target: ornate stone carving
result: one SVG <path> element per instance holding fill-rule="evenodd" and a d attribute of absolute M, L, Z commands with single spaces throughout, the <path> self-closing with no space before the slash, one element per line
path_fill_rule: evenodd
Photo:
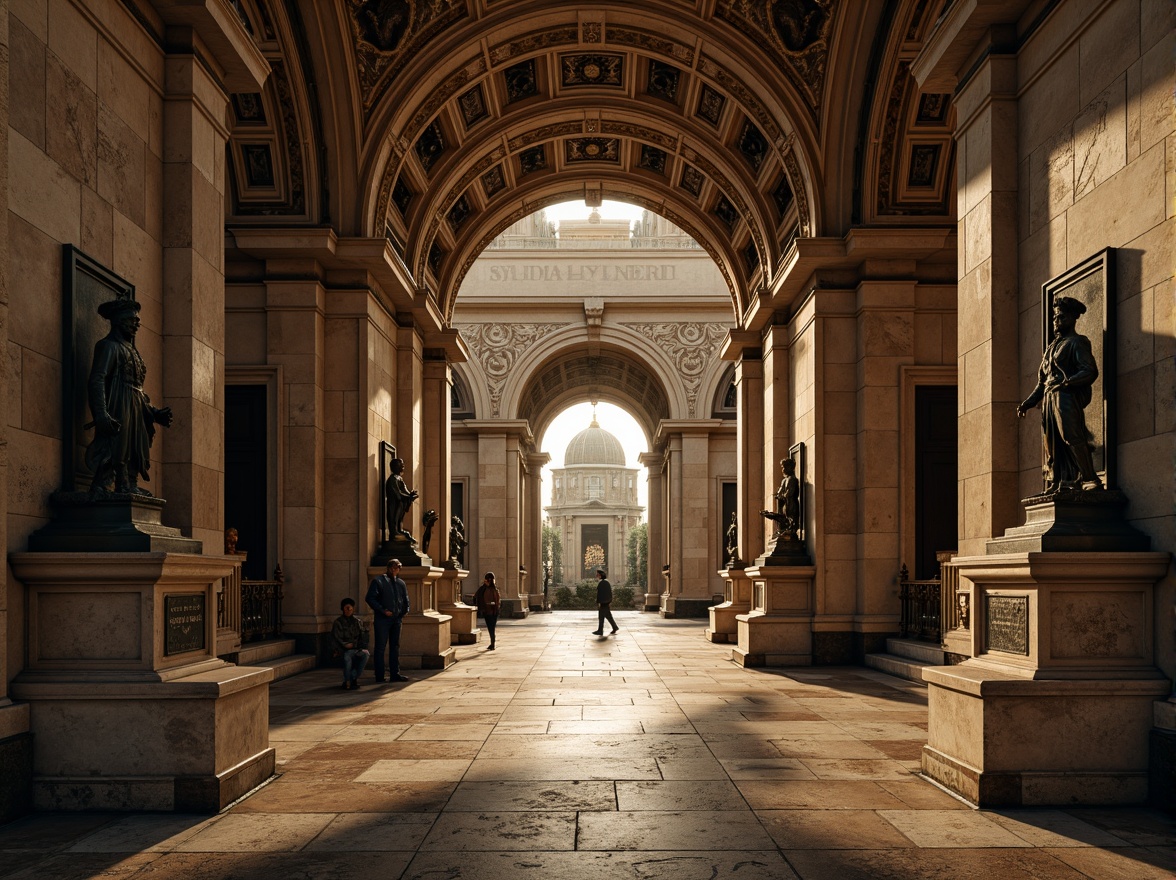
<path fill-rule="evenodd" d="M 463 193 L 454 203 L 446 213 L 446 217 L 452 230 L 456 234 L 462 225 L 468 218 L 472 211 L 471 207 L 468 200 Z"/>
<path fill-rule="evenodd" d="M 693 64 L 695 53 L 692 47 L 674 41 L 658 34 L 638 28 L 609 25 L 607 29 L 607 41 L 611 44 L 632 46 L 643 49 L 651 53 L 674 58 L 689 66 Z"/>
<path fill-rule="evenodd" d="M 564 87 L 592 86 L 606 86 L 619 87 L 623 85 L 623 56 L 610 54 L 594 53 L 588 54 L 562 55 L 560 59 L 561 82 Z"/>
<path fill-rule="evenodd" d="M 538 94 L 538 84 L 534 60 L 531 59 L 509 67 L 503 71 L 506 89 L 507 103 L 513 103 Z"/>
<path fill-rule="evenodd" d="M 526 175 L 546 168 L 548 164 L 544 147 L 541 143 L 540 145 L 533 147 L 527 149 L 518 154 L 521 175 Z"/>
<path fill-rule="evenodd" d="M 281 123 L 281 135 L 278 140 L 283 143 L 279 152 L 285 156 L 285 167 L 289 184 L 287 201 L 271 202 L 252 201 L 241 204 L 234 193 L 234 214 L 242 216 L 264 216 L 301 215 L 306 211 L 305 190 L 305 176 L 302 143 L 292 90 L 285 64 L 281 59 L 270 59 L 271 71 L 270 80 L 273 86 Z"/>
<path fill-rule="evenodd" d="M 561 323 L 535 323 L 499 324 L 484 323 L 461 326 L 457 329 L 481 365 L 486 376 L 491 405 L 491 417 L 500 417 L 502 389 L 509 374 L 522 355 L 544 337 L 565 325 Z"/>
<path fill-rule="evenodd" d="M 583 22 L 581 29 L 583 43 L 593 44 L 601 42 L 602 26 L 601 22 Z"/>
<path fill-rule="evenodd" d="M 597 161 L 618 162 L 620 153 L 619 140 L 612 138 L 589 137 L 568 139 L 564 142 L 565 150 L 564 160 L 568 163 L 588 161 Z"/>
<path fill-rule="evenodd" d="M 562 135 L 582 133 L 583 123 L 576 121 L 568 121 L 540 127 L 524 133 L 508 140 L 507 146 L 510 152 L 514 152 L 524 147 L 537 142 L 549 140 Z"/>
<path fill-rule="evenodd" d="M 489 113 L 481 85 L 479 84 L 465 92 L 459 97 L 457 102 L 467 129 L 488 117 Z"/>
<path fill-rule="evenodd" d="M 627 136 L 657 144 L 669 150 L 676 150 L 678 142 L 677 138 L 654 129 L 629 123 L 605 120 L 601 127 L 602 132 Z"/>
<path fill-rule="evenodd" d="M 435 117 L 442 106 L 457 92 L 486 71 L 487 67 L 485 60 L 480 57 L 473 60 L 454 75 L 429 92 L 428 98 L 421 104 L 404 130 L 408 132 L 416 132 L 424 125 L 426 121 Z"/>
<path fill-rule="evenodd" d="M 708 122 L 713 126 L 718 125 L 726 100 L 722 94 L 708 85 L 704 84 L 701 89 L 697 108 L 696 115 Z"/>
<path fill-rule="evenodd" d="M 757 127 L 749 120 L 745 120 L 744 124 L 737 141 L 738 148 L 754 172 L 758 173 L 768 153 L 769 145 Z"/>
<path fill-rule="evenodd" d="M 673 103 L 677 101 L 681 72 L 677 67 L 650 59 L 646 83 L 646 94 Z"/>
<path fill-rule="evenodd" d="M 798 161 L 791 147 L 784 153 L 784 164 L 796 198 L 801 235 L 807 237 L 812 235 L 807 195 L 807 191 L 804 185 L 805 179 L 801 173 Z"/>
<path fill-rule="evenodd" d="M 481 181 L 485 195 L 488 200 L 504 189 L 506 185 L 503 168 L 499 163 L 481 175 Z"/>
<path fill-rule="evenodd" d="M 628 323 L 622 324 L 653 342 L 669 356 L 680 376 L 687 396 L 689 418 L 696 418 L 697 400 L 704 372 L 713 362 L 721 343 L 729 330 L 725 324 L 710 322 L 665 322 L 661 323 Z"/>
<path fill-rule="evenodd" d="M 733 96 L 772 142 L 780 143 L 783 137 L 780 129 L 771 115 L 765 109 L 757 97 L 745 86 L 743 82 L 715 60 L 704 55 L 699 67 L 700 72 L 708 76 Z"/>
<path fill-rule="evenodd" d="M 490 47 L 489 54 L 491 63 L 496 66 L 508 60 L 541 48 L 550 48 L 554 46 L 576 44 L 579 35 L 576 25 L 568 25 L 549 29 L 533 31 L 509 41 Z"/>
<path fill-rule="evenodd" d="M 828 51 L 828 40 L 837 6 L 837 0 L 726 0 L 719 0 L 715 15 L 744 30 L 753 29 L 763 38 L 762 44 L 779 64 L 781 70 L 802 96 L 815 118 L 821 103 Z"/>
<path fill-rule="evenodd" d="M 355 49 L 355 63 L 365 114 L 369 113 L 388 88 L 405 63 L 415 55 L 418 48 L 451 24 L 469 15 L 469 6 L 461 0 L 350 0 L 346 0 Z"/>
<path fill-rule="evenodd" d="M 684 164 L 679 183 L 679 187 L 690 193 L 697 198 L 700 194 L 704 179 L 703 175 L 695 168 L 689 164 Z"/>
<path fill-rule="evenodd" d="M 392 202 L 402 216 L 407 216 L 409 206 L 415 194 L 404 182 L 402 178 L 397 178 L 395 185 L 392 190 L 391 198 Z"/>
<path fill-rule="evenodd" d="M 641 144 L 637 167 L 664 176 L 666 172 L 667 156 L 666 152 L 648 145 Z"/>

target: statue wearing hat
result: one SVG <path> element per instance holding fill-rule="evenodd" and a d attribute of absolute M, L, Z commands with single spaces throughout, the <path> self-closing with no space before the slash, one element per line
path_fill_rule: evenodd
<path fill-rule="evenodd" d="M 87 427 L 95 428 L 95 435 L 87 450 L 85 460 L 93 475 L 90 491 L 91 497 L 99 497 L 112 491 L 116 494 L 151 496 L 150 492 L 138 486 L 138 479 L 149 479 L 150 451 L 157 423 L 168 428 L 172 422 L 171 409 L 153 407 L 143 387 L 146 374 L 145 364 L 135 345 L 135 337 L 140 325 L 139 312 L 141 304 L 128 298 L 120 298 L 100 304 L 98 314 L 110 321 L 111 331 L 96 343 L 87 387 L 88 399 L 93 420 Z"/>
<path fill-rule="evenodd" d="M 1085 304 L 1075 298 L 1062 296 L 1054 301 L 1052 319 L 1053 337 L 1043 353 L 1037 385 L 1017 409 L 1018 417 L 1024 417 L 1028 410 L 1040 404 L 1046 457 L 1046 494 L 1055 494 L 1067 490 L 1100 489 L 1104 486 L 1095 470 L 1091 445 L 1093 440 L 1087 427 L 1084 411 L 1092 399 L 1092 385 L 1099 375 L 1089 338 L 1076 332 L 1076 321 L 1086 310 Z"/>

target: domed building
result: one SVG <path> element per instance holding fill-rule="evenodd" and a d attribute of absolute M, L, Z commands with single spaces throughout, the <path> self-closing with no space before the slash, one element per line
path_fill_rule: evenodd
<path fill-rule="evenodd" d="M 624 584 L 628 578 L 626 546 L 629 531 L 642 521 L 644 508 L 637 503 L 637 469 L 626 467 L 626 456 L 618 438 L 600 427 L 594 416 L 590 426 L 577 434 L 566 447 L 564 467 L 553 469 L 552 503 L 546 510 L 549 523 L 559 533 L 563 547 L 565 583 L 594 577 L 596 567 L 604 567 L 614 585 Z"/>

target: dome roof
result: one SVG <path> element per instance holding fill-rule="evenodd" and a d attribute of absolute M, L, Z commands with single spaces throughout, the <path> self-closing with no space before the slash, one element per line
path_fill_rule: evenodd
<path fill-rule="evenodd" d="M 612 434 L 600 428 L 594 417 L 590 426 L 573 437 L 566 449 L 564 459 L 564 467 L 588 465 L 614 465 L 624 467 L 626 463 L 626 457 L 620 441 Z"/>

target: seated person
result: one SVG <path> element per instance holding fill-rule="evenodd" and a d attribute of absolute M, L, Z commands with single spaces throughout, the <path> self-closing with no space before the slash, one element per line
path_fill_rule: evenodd
<path fill-rule="evenodd" d="M 354 616 L 356 601 L 351 598 L 344 598 L 340 604 L 342 614 L 334 621 L 332 629 L 332 640 L 335 651 L 343 658 L 343 679 L 342 689 L 347 690 L 360 689 L 359 678 L 368 661 L 370 655 L 367 649 L 367 633 L 360 619 Z"/>

